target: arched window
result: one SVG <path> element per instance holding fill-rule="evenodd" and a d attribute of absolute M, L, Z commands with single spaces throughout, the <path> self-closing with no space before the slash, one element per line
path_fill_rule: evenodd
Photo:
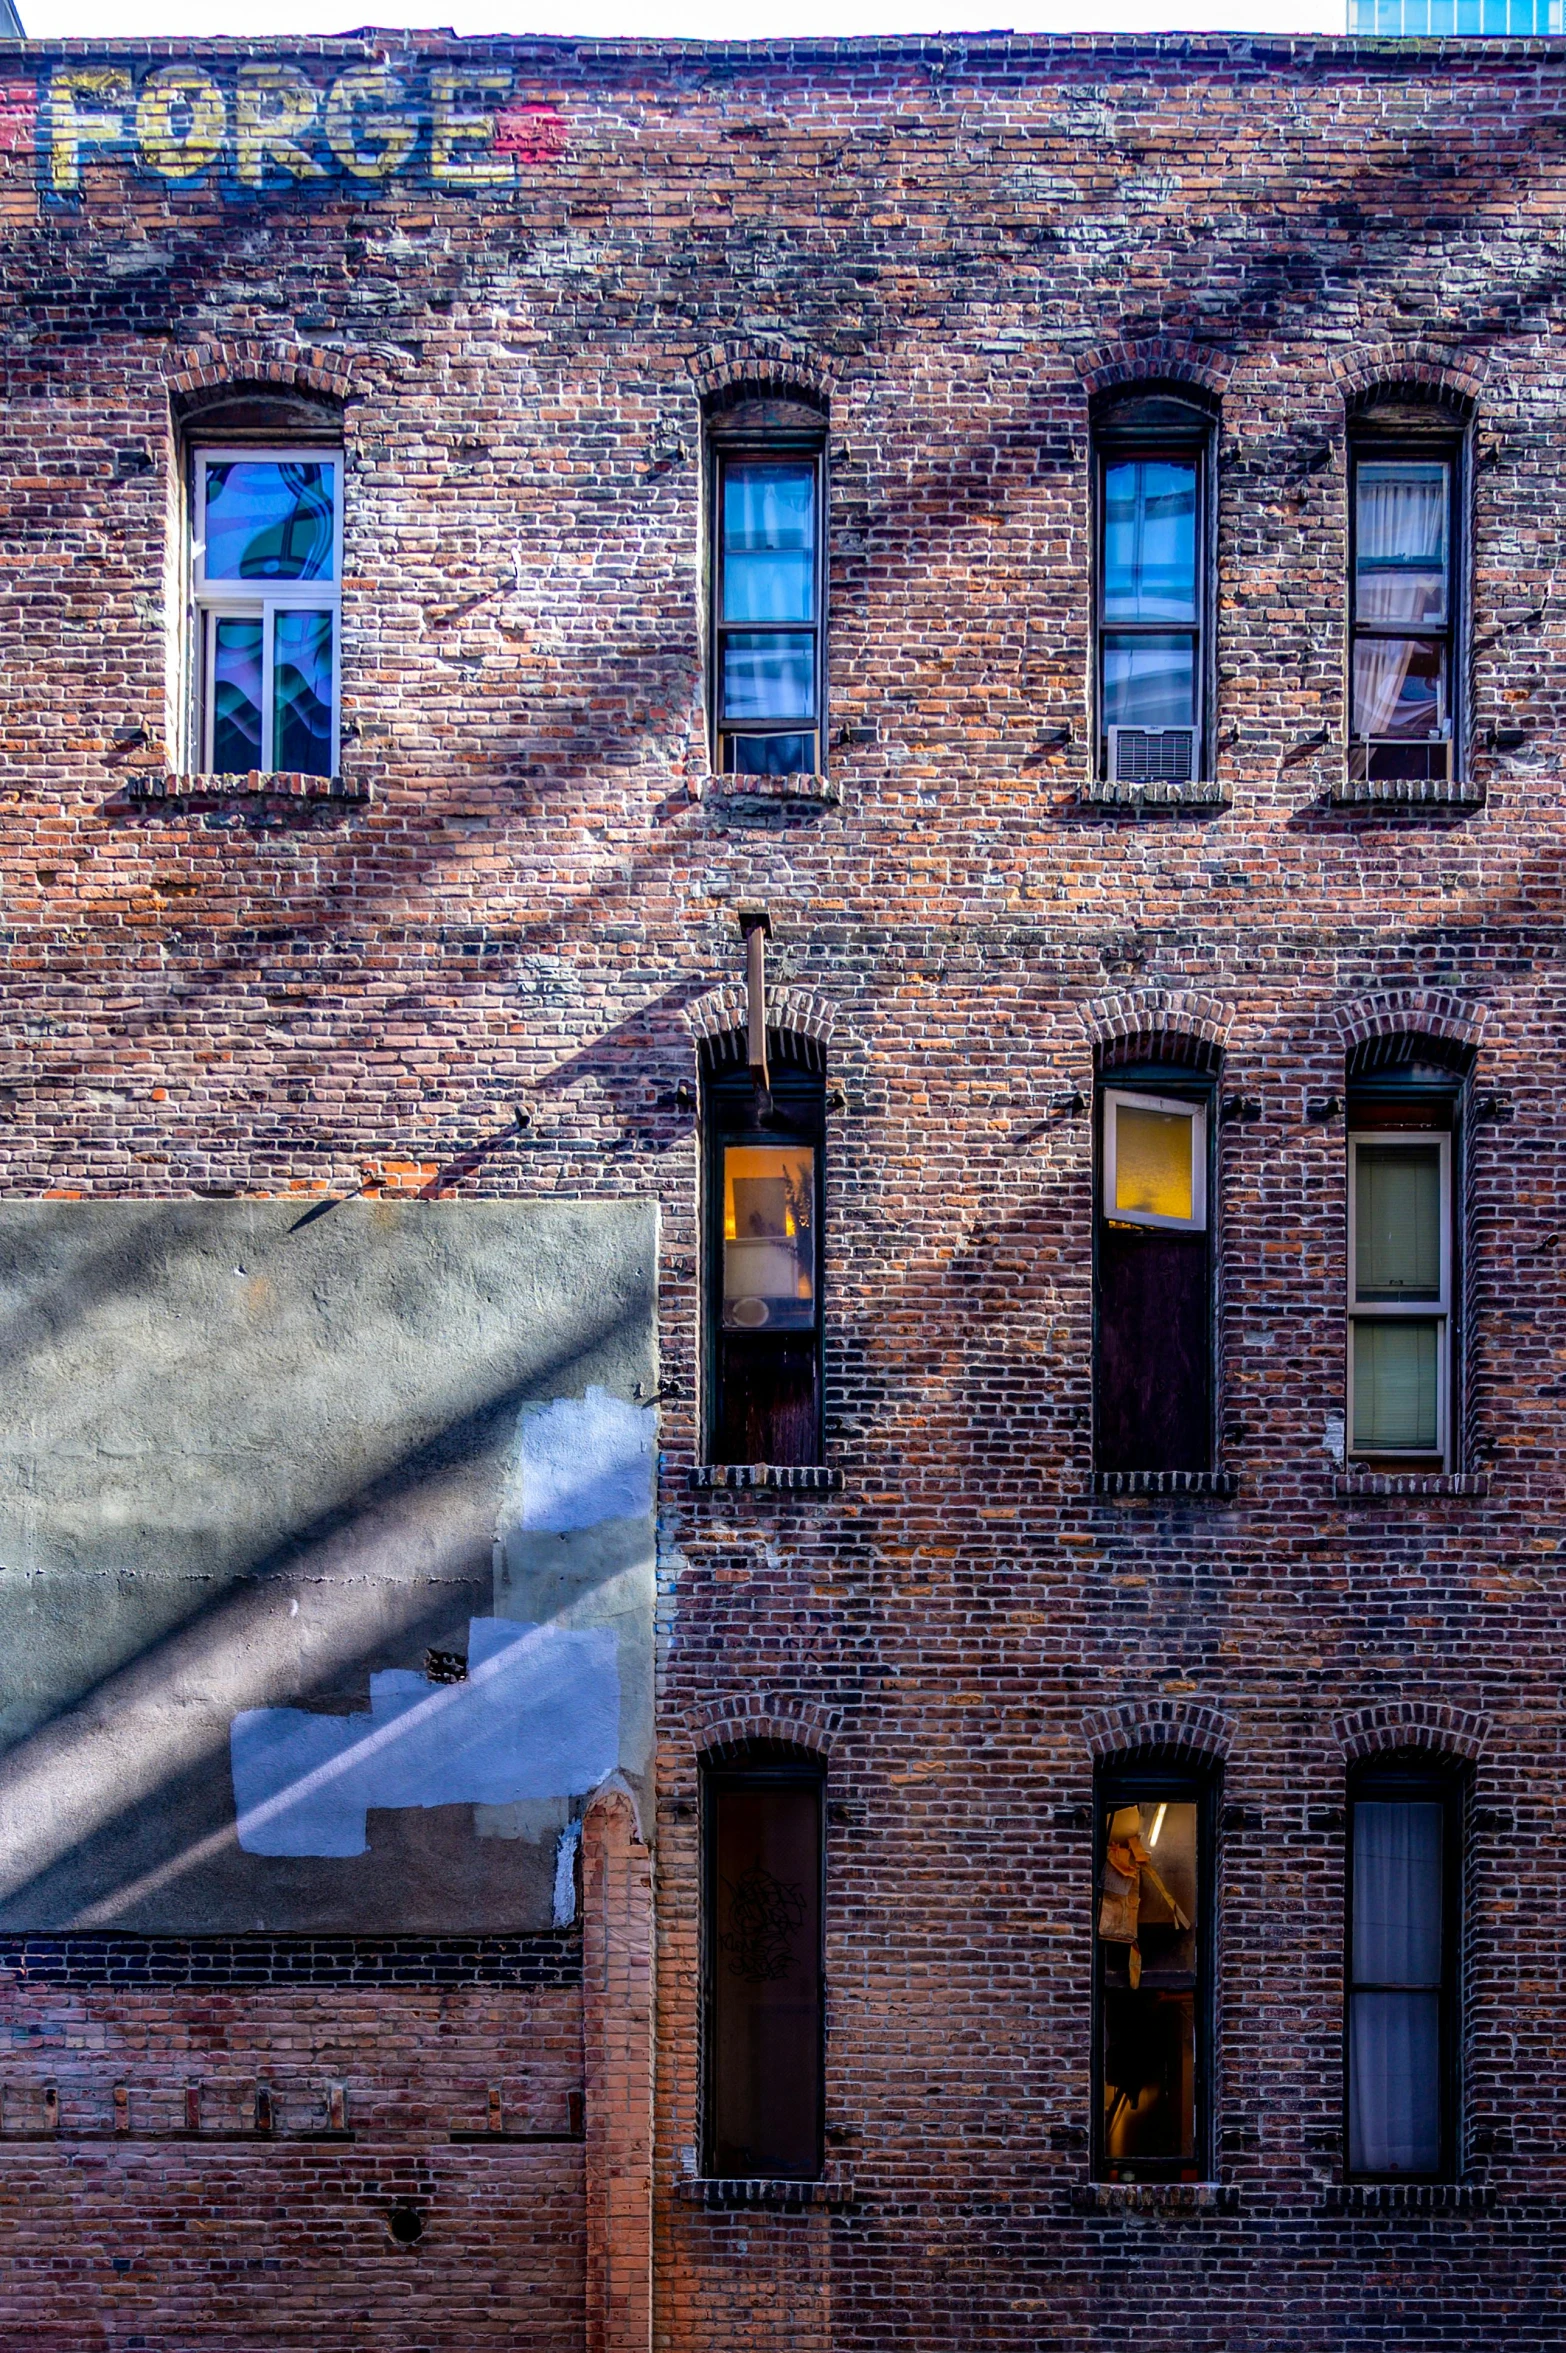
<path fill-rule="evenodd" d="M 1461 1385 L 1458 1308 L 1460 1294 L 1465 1084 L 1472 1053 L 1434 1038 L 1401 1035 L 1374 1039 L 1351 1055 L 1347 1071 L 1348 1247 L 1347 1453 L 1350 1460 L 1384 1471 L 1441 1472 L 1456 1467 Z"/>
<path fill-rule="evenodd" d="M 825 447 L 826 415 L 816 400 L 798 392 L 782 397 L 767 387 L 740 385 L 708 407 L 705 419 L 710 517 L 709 703 L 715 768 L 722 775 L 818 774 L 824 770 Z"/>
<path fill-rule="evenodd" d="M 1426 1751 L 1411 1751 L 1362 1766 L 1351 1781 L 1349 1815 L 1346 2056 L 1346 2131 L 1349 2173 L 1360 2178 L 1440 2178 L 1455 2170 L 1462 1898 L 1462 1781 L 1456 1768 Z"/>
<path fill-rule="evenodd" d="M 337 769 L 340 737 L 343 468 L 341 416 L 334 403 L 263 386 L 235 385 L 184 404 L 177 419 L 185 454 L 187 622 L 185 766 L 201 773 L 287 772 L 329 777 Z"/>
<path fill-rule="evenodd" d="M 717 2177 L 814 2178 L 822 2172 L 824 2041 L 823 1968 L 823 1767 L 808 1751 L 769 1741 L 705 1764 L 702 1773 L 704 1876 L 703 1937 L 703 2046 L 704 2172 Z"/>
<path fill-rule="evenodd" d="M 822 1251 L 825 1121 L 825 1059 L 817 1043 L 787 1028 L 768 1029 L 769 1082 L 762 1086 L 747 1062 L 745 1032 L 726 1030 L 703 1045 L 703 1117 L 706 1208 L 706 1454 L 713 1464 L 813 1465 L 822 1461 Z"/>
<path fill-rule="evenodd" d="M 1215 1792 L 1213 1769 L 1149 1755 L 1101 1767 L 1096 1791 L 1094 1981 L 1094 2170 L 1100 2179 L 1207 2179 L 1212 2153 L 1212 1857 Z"/>
<path fill-rule="evenodd" d="M 1095 686 L 1098 774 L 1112 783 L 1182 783 L 1200 780 L 1210 772 L 1212 688 L 1212 448 L 1215 420 L 1210 407 L 1190 389 L 1138 386 L 1098 405 L 1093 420 L 1095 563 Z"/>
<path fill-rule="evenodd" d="M 1213 1347 L 1213 1179 L 1217 1051 L 1200 1040 L 1172 1033 L 1125 1045 L 1101 1058 L 1098 1091 L 1098 1214 L 1095 1221 L 1095 1468 L 1101 1472 L 1203 1472 L 1211 1469 L 1214 1414 Z"/>
<path fill-rule="evenodd" d="M 1349 420 L 1350 510 L 1350 779 L 1372 782 L 1450 783 L 1462 775 L 1465 616 L 1462 553 L 1466 422 L 1452 407 L 1410 392 L 1379 396 L 1355 409 Z"/>

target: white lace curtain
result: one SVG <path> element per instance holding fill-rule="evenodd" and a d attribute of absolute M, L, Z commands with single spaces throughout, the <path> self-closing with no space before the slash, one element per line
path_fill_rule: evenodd
<path fill-rule="evenodd" d="M 1446 555 L 1447 471 L 1444 463 L 1361 463 L 1357 472 L 1357 619 L 1363 622 L 1443 625 L 1446 618 Z M 1354 646 L 1354 732 L 1359 735 L 1387 735 L 1395 732 L 1399 705 L 1417 649 L 1411 639 L 1359 637 Z"/>

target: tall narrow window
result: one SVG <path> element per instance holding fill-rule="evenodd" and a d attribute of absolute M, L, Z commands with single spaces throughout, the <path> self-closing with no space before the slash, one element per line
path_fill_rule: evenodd
<path fill-rule="evenodd" d="M 1152 1773 L 1117 1776 L 1099 1788 L 1095 1906 L 1095 2169 L 1103 2179 L 1195 2179 L 1204 2176 L 1209 2155 L 1210 2020 L 1208 1999 L 1210 1791 L 1189 1776 Z"/>
<path fill-rule="evenodd" d="M 1100 773 L 1113 783 L 1183 783 L 1201 778 L 1206 764 L 1210 658 L 1209 513 L 1211 418 L 1188 400 L 1162 395 L 1124 399 L 1100 415 L 1095 432 L 1098 568 L 1096 611 Z"/>
<path fill-rule="evenodd" d="M 705 2171 L 719 2177 L 813 2178 L 821 2172 L 824 2041 L 822 1949 L 822 1782 L 819 1770 L 803 1759 L 708 1770 L 704 1775 Z"/>
<path fill-rule="evenodd" d="M 1456 776 L 1461 675 L 1457 649 L 1460 440 L 1449 432 L 1399 433 L 1390 413 L 1378 429 L 1373 416 L 1362 421 L 1351 442 L 1351 627 L 1352 649 L 1350 773 L 1368 780 L 1444 781 Z"/>
<path fill-rule="evenodd" d="M 1096 1257 L 1095 1443 L 1097 1469 L 1104 1471 L 1206 1470 L 1211 1467 L 1213 1389 L 1209 1177 L 1210 1083 L 1181 1069 L 1155 1065 L 1124 1071 L 1100 1088 L 1100 1189 Z"/>
<path fill-rule="evenodd" d="M 324 448 L 241 446 L 196 448 L 193 455 L 191 571 L 195 641 L 192 647 L 198 766 L 212 773 L 294 772 L 327 777 L 336 767 L 339 730 L 342 455 Z"/>
<path fill-rule="evenodd" d="M 1455 1270 L 1454 1165 L 1461 1083 L 1451 1071 L 1408 1061 L 1352 1081 L 1348 1102 L 1348 1451 L 1351 1458 L 1393 1469 L 1439 1471 L 1452 1466 L 1455 1386 L 1454 1313 Z"/>
<path fill-rule="evenodd" d="M 769 1090 L 761 1091 L 743 1061 L 709 1064 L 704 1087 L 707 1207 L 708 1457 L 713 1463 L 815 1464 L 821 1460 L 821 1263 L 825 1074 L 809 1041 L 776 1031 Z M 735 1031 L 716 1043 L 715 1052 L 743 1052 L 743 1034 Z"/>
<path fill-rule="evenodd" d="M 801 401 L 751 398 L 732 403 L 709 419 L 712 530 L 711 699 L 717 768 L 728 775 L 818 773 L 823 765 L 824 417 Z"/>
<path fill-rule="evenodd" d="M 1392 1765 L 1363 1774 L 1353 1787 L 1351 1808 L 1347 2070 L 1349 2168 L 1354 2175 L 1375 2177 L 1438 2176 L 1451 2171 L 1454 2149 L 1457 1960 L 1460 1941 L 1460 1789 L 1452 1778 Z"/>

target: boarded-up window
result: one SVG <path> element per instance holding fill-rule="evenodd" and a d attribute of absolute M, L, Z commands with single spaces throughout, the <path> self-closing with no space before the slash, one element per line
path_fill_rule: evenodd
<path fill-rule="evenodd" d="M 1095 1900 L 1095 2140 L 1098 2172 L 1106 2179 L 1195 2179 L 1202 2175 L 1208 2140 L 1209 2033 L 1206 1954 L 1210 1948 L 1209 1793 L 1198 1781 L 1152 1774 L 1107 1782 L 1099 1792 Z"/>
<path fill-rule="evenodd" d="M 779 1058 L 763 1092 L 743 1063 L 709 1072 L 705 1089 L 707 1216 L 708 1459 L 716 1463 L 813 1464 L 821 1461 L 821 1241 L 823 1182 L 824 1078 L 822 1071 Z"/>
<path fill-rule="evenodd" d="M 1107 1083 L 1100 1091 L 1100 1181 L 1097 1241 L 1096 1462 L 1101 1471 L 1204 1470 L 1210 1467 L 1212 1416 L 1211 1250 L 1208 1193 L 1209 1091 L 1175 1071 L 1158 1070 L 1145 1081 Z"/>
<path fill-rule="evenodd" d="M 807 1767 L 782 1765 L 709 1771 L 705 1778 L 706 2171 L 720 2177 L 814 2178 L 821 2171 L 823 2046 L 821 1777 Z"/>

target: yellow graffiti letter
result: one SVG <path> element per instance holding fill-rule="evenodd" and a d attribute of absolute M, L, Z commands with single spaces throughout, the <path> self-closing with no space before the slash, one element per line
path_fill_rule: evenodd
<path fill-rule="evenodd" d="M 325 169 L 298 141 L 316 122 L 320 93 L 300 69 L 288 66 L 247 65 L 239 70 L 236 106 L 237 177 L 244 186 L 259 187 L 263 182 L 267 159 L 296 180 L 326 176 Z"/>
<path fill-rule="evenodd" d="M 333 85 L 325 109 L 325 133 L 333 154 L 348 173 L 365 180 L 387 179 L 404 164 L 417 142 L 418 125 L 410 115 L 385 110 L 360 123 L 360 108 L 394 109 L 404 97 L 403 85 L 388 71 L 357 67 L 342 74 Z"/>
<path fill-rule="evenodd" d="M 510 94 L 512 75 L 468 70 L 438 70 L 431 74 L 432 119 L 431 176 L 454 186 L 477 187 L 513 184 L 516 170 L 511 157 L 471 151 L 491 147 L 496 129 L 494 114 L 463 111 L 458 102 L 461 98 L 488 95 L 502 98 Z"/>
<path fill-rule="evenodd" d="M 133 95 L 130 72 L 121 68 L 68 67 L 55 70 L 49 84 L 51 183 L 55 194 L 75 194 L 81 187 L 81 152 L 84 147 L 114 145 L 124 137 L 124 110 Z M 84 109 L 77 106 L 78 97 L 100 100 L 99 107 Z"/>
<path fill-rule="evenodd" d="M 170 179 L 185 179 L 205 169 L 219 153 L 226 133 L 227 112 L 223 93 L 209 75 L 191 66 L 170 65 L 152 74 L 142 86 L 137 109 L 136 136 L 142 159 L 153 170 Z"/>

